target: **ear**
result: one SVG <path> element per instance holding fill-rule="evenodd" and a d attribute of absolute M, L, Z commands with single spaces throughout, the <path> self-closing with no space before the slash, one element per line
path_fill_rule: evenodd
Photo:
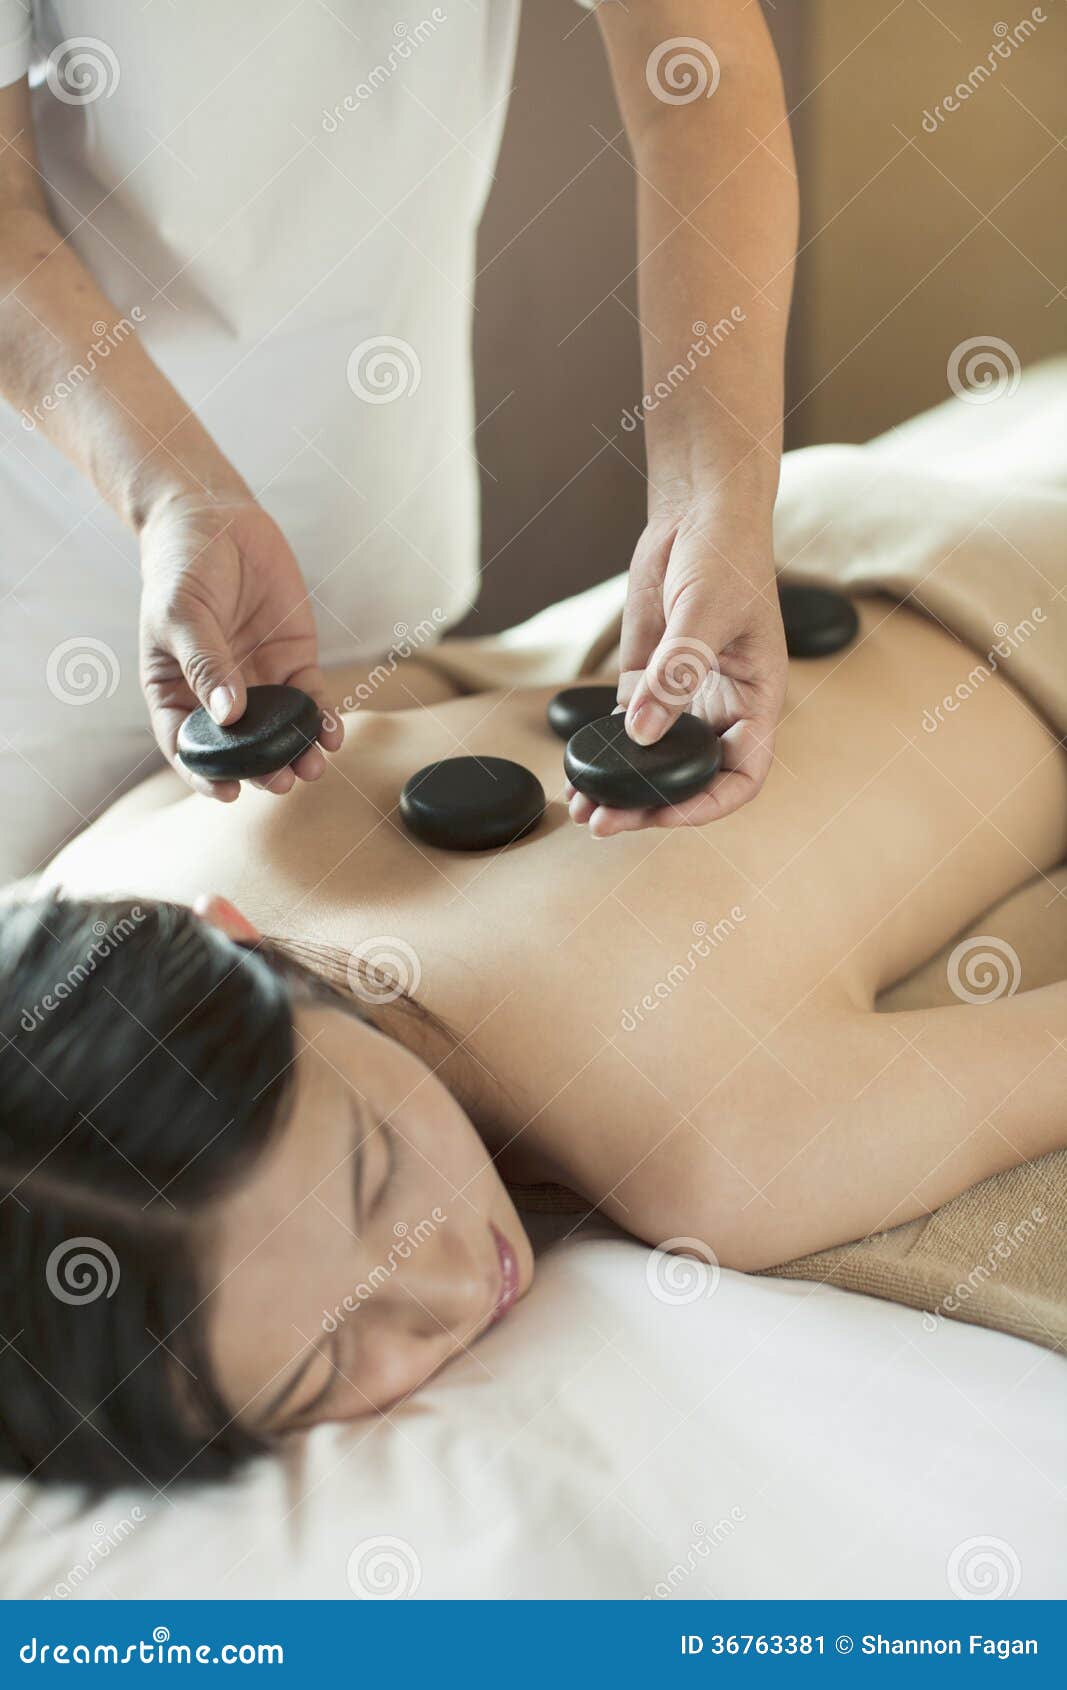
<path fill-rule="evenodd" d="M 229 938 L 237 942 L 257 942 L 263 937 L 255 926 L 228 900 L 217 894 L 201 894 L 194 900 L 193 911 L 200 919 L 222 931 Z"/>

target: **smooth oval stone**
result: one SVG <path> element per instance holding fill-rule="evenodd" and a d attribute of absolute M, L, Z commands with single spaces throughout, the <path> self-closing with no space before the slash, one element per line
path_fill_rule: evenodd
<path fill-rule="evenodd" d="M 497 757 L 458 756 L 431 763 L 412 775 L 402 789 L 399 802 L 400 816 L 409 830 L 426 844 L 445 850 L 478 851 L 506 846 L 530 832 L 542 818 L 546 802 L 545 791 L 534 773 L 514 761 Z"/>
<path fill-rule="evenodd" d="M 316 741 L 322 719 L 318 704 L 302 690 L 284 685 L 260 685 L 247 688 L 247 708 L 239 720 L 228 726 L 218 726 L 203 707 L 189 714 L 179 729 L 177 746 L 181 759 L 188 769 L 212 781 L 266 776 L 289 765 Z"/>
<path fill-rule="evenodd" d="M 859 620 L 854 605 L 847 597 L 830 589 L 793 583 L 782 583 L 778 589 L 788 652 L 791 657 L 808 658 L 830 655 L 850 644 L 858 632 Z"/>
<path fill-rule="evenodd" d="M 617 702 L 617 689 L 607 685 L 583 685 L 565 689 L 550 699 L 547 710 L 548 726 L 561 738 L 566 741 L 580 728 L 613 712 Z"/>
<path fill-rule="evenodd" d="M 640 746 L 626 735 L 624 714 L 619 712 L 582 727 L 569 741 L 563 758 L 566 775 L 577 789 L 598 803 L 625 809 L 653 807 L 680 803 L 705 788 L 721 766 L 722 754 L 721 740 L 701 718 L 683 713 L 661 739 L 651 746 Z"/>

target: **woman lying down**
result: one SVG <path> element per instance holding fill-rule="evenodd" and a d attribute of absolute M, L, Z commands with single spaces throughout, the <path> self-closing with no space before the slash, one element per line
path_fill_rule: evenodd
<path fill-rule="evenodd" d="M 645 1243 L 708 1253 L 730 1268 L 753 1271 L 923 1215 L 986 1176 L 1067 1143 L 1067 982 L 972 1006 L 876 1014 L 875 999 L 1009 891 L 1061 860 L 1067 840 L 1067 756 L 1030 707 L 998 673 L 930 732 L 923 719 L 973 668 L 974 658 L 931 619 L 867 598 L 858 640 L 844 656 L 794 664 L 775 767 L 759 800 L 711 828 L 649 829 L 599 841 L 568 817 L 560 744 L 544 723 L 549 689 L 452 697 L 441 675 L 410 660 L 347 720 L 347 740 L 322 779 L 279 800 L 251 787 L 230 807 L 192 796 L 168 770 L 129 795 L 65 849 L 45 875 L 41 895 L 0 917 L 4 1169 L 0 1463 L 45 1478 L 112 1481 L 221 1475 L 292 1430 L 373 1413 L 398 1402 L 506 1315 L 532 1283 L 533 1254 L 507 1186 L 558 1181 Z M 404 780 L 427 762 L 457 754 L 504 755 L 535 771 L 551 799 L 542 825 L 512 848 L 484 855 L 431 850 L 405 833 L 395 809 Z M 85 1294 L 93 1270 L 106 1275 L 105 1294 Z"/>

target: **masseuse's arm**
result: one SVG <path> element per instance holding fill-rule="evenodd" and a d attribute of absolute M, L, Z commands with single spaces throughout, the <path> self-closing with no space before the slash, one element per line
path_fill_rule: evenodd
<path fill-rule="evenodd" d="M 775 587 L 772 524 L 781 450 L 784 350 L 797 232 L 797 187 L 778 63 L 758 5 L 751 0 L 630 0 L 627 6 L 602 2 L 597 11 L 633 158 L 638 202 L 638 279 L 645 394 L 635 395 L 629 421 L 644 431 L 648 468 L 648 521 L 634 554 L 623 626 L 622 663 L 628 732 L 643 744 L 656 740 L 690 701 L 724 734 L 724 768 L 710 789 L 676 808 L 647 812 L 600 811 L 593 829 L 601 835 L 643 825 L 702 824 L 730 813 L 758 793 L 768 771 L 785 690 L 786 656 Z M 578 820 L 588 820 L 589 801 L 579 800 Z"/>
<path fill-rule="evenodd" d="M 101 496 L 139 537 L 142 564 L 141 677 L 155 735 L 165 755 L 194 787 L 226 801 L 238 796 L 238 782 L 211 783 L 188 774 L 176 759 L 177 730 L 188 712 L 203 703 L 218 722 L 233 722 L 244 712 L 246 684 L 278 681 L 301 687 L 325 705 L 325 687 L 317 662 L 315 626 L 299 567 L 283 536 L 230 463 L 147 354 L 131 321 L 122 318 L 50 220 L 34 149 L 26 79 L 0 90 L 0 391 L 22 416 L 23 426 L 40 429 L 91 481 Z M 322 749 L 314 745 L 294 767 L 262 783 L 277 792 L 323 771 Z M 332 719 L 319 736 L 328 751 L 340 744 L 341 728 Z"/>

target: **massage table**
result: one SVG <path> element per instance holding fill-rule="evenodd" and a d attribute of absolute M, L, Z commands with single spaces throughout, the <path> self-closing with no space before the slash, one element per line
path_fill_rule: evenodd
<path fill-rule="evenodd" d="M 530 1217 L 539 1257 L 533 1290 L 502 1324 L 409 1402 L 377 1420 L 317 1428 L 227 1483 L 161 1494 L 129 1489 L 86 1508 L 74 1493 L 0 1479 L 0 1587 L 8 1597 L 588 1598 L 1067 1597 L 1067 1368 L 1059 1328 L 1064 1298 L 1047 1264 L 1028 1286 L 1025 1251 L 1011 1274 L 952 1319 L 935 1317 L 881 1282 L 878 1297 L 808 1278 L 748 1276 L 687 1263 L 680 1290 L 667 1261 L 595 1217 L 544 1213 Z M 1039 590 L 1054 617 L 1067 616 L 1065 531 L 1049 532 L 1064 510 L 1067 364 L 1028 374 L 1018 394 L 983 409 L 958 400 L 864 448 L 817 448 L 786 460 L 776 537 L 781 559 L 797 572 L 915 600 L 946 621 L 974 616 L 973 640 Z M 616 640 L 621 584 L 609 582 L 493 641 L 448 641 L 440 660 L 470 684 L 517 684 L 598 672 Z M 1067 950 L 1067 875 L 1028 886 L 998 913 L 1033 979 L 1062 973 Z M 1066 652 L 1028 644 L 1017 682 L 1058 725 L 1067 675 Z M 897 991 L 892 1007 L 944 996 L 943 957 Z M 1037 1177 L 1062 1245 L 1062 1179 L 1056 1167 L 1039 1167 Z M 1024 567 L 1010 576 L 1003 548 L 1018 552 Z M 975 561 L 967 593 L 954 564 Z"/>

